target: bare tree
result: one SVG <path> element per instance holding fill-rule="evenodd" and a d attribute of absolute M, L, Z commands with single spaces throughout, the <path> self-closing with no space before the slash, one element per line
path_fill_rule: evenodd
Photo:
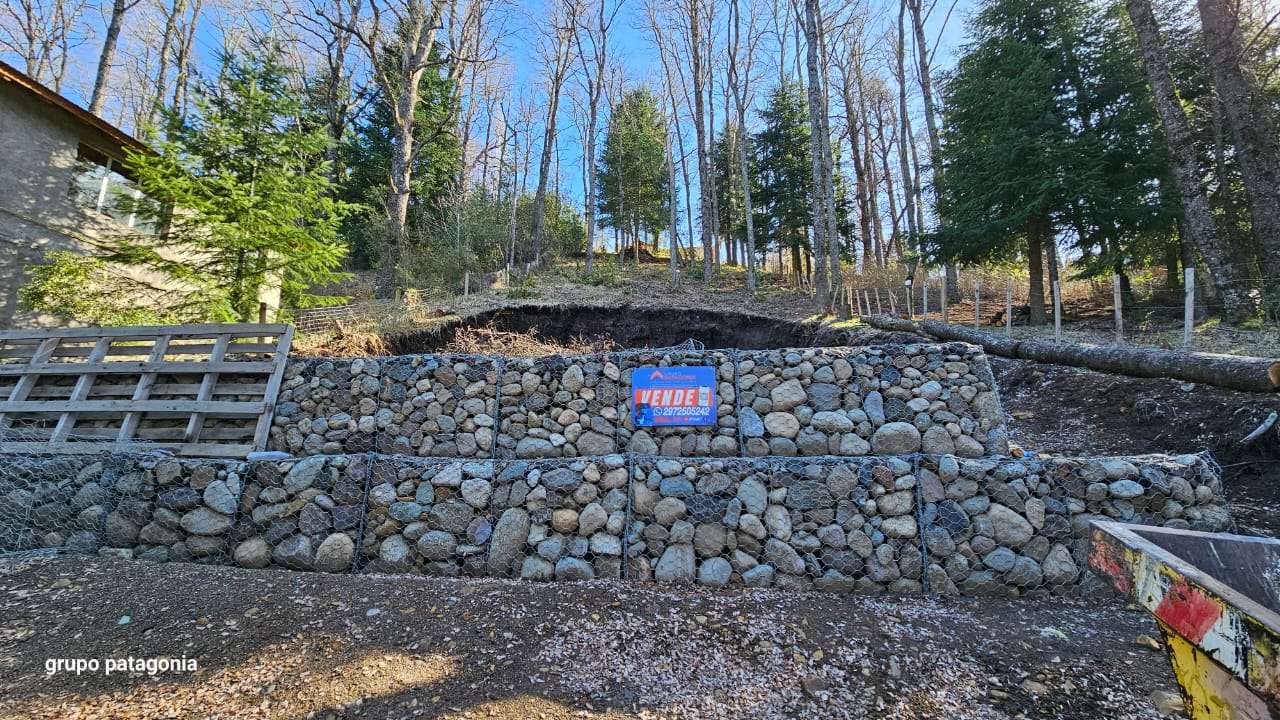
<path fill-rule="evenodd" d="M 391 110 L 393 125 L 391 157 L 387 197 L 388 239 L 385 256 L 381 258 L 375 277 L 374 292 L 377 297 L 393 297 L 399 284 L 398 266 L 407 238 L 408 213 L 415 152 L 414 132 L 416 123 L 415 112 L 419 100 L 420 84 L 425 73 L 435 65 L 432 54 L 444 7 L 444 0 L 361 0 L 368 8 L 361 21 L 344 23 L 332 14 L 325 18 L 330 24 L 347 26 L 367 54 L 373 76 Z"/>
<path fill-rule="evenodd" d="M 11 53 L 22 59 L 26 74 L 51 85 L 55 91 L 60 93 L 72 50 L 83 42 L 87 31 L 82 17 L 88 4 L 82 0 L 9 0 L 0 11 L 0 49 Z"/>
<path fill-rule="evenodd" d="M 115 54 L 123 24 L 125 14 L 137 4 L 140 0 L 113 0 L 112 8 L 97 69 L 88 110 L 93 114 L 100 115 L 105 103 L 110 71 L 115 59 Z"/>
<path fill-rule="evenodd" d="M 584 202 L 584 213 L 586 228 L 586 273 L 593 273 L 596 224 L 596 181 L 594 173 L 600 100 L 603 96 L 607 79 L 606 72 L 609 59 L 609 38 L 610 30 L 623 4 L 619 1 L 609 10 L 610 0 L 589 0 L 587 11 L 574 14 L 583 20 L 574 24 L 573 35 L 581 70 L 581 81 L 586 95 L 587 113 L 585 126 L 583 130 L 585 195 Z"/>
<path fill-rule="evenodd" d="M 547 112 L 545 120 L 537 185 L 533 208 L 533 256 L 534 262 L 541 261 L 545 231 L 545 220 L 546 192 L 556 133 L 560 95 L 573 55 L 572 39 L 576 21 L 577 7 L 567 0 L 554 0 L 548 20 L 549 30 L 543 50 L 544 68 L 547 97 Z"/>
<path fill-rule="evenodd" d="M 898 158 L 903 189 L 908 233 L 908 247 L 913 257 L 909 265 L 907 275 L 909 281 L 914 279 L 919 259 L 918 246 L 919 234 L 922 229 L 917 227 L 915 200 L 917 179 L 913 176 L 908 159 L 908 139 L 910 135 L 910 123 L 907 99 L 908 92 L 905 65 L 906 46 L 905 39 L 905 24 L 906 0 L 901 0 L 899 7 L 895 52 L 895 77 L 898 87 L 898 113 L 900 126 L 898 148 Z"/>
<path fill-rule="evenodd" d="M 1245 50 L 1241 34 L 1240 3 L 1223 0 L 1197 0 L 1216 93 L 1234 137 L 1243 183 L 1250 202 L 1252 232 L 1259 246 L 1262 271 L 1271 283 L 1263 286 L 1269 303 L 1280 308 L 1280 141 L 1271 109 L 1258 82 L 1244 65 Z"/>
<path fill-rule="evenodd" d="M 831 291 L 827 265 L 829 239 L 835 232 L 832 181 L 832 162 L 829 143 L 830 134 L 824 77 L 820 69 L 820 59 L 824 54 L 822 29 L 823 19 L 817 0 L 804 0 L 802 25 L 806 40 L 807 92 L 809 116 L 813 188 L 812 213 L 815 300 L 817 305 L 825 310 L 830 307 Z M 839 263 L 838 257 L 833 257 L 832 262 Z"/>
<path fill-rule="evenodd" d="M 750 176 L 746 150 L 746 108 L 750 104 L 752 73 L 758 46 L 763 34 L 759 31 L 755 2 L 751 3 L 745 28 L 746 36 L 745 43 L 742 38 L 744 29 L 739 0 L 731 0 L 730 41 L 728 69 L 728 83 L 734 99 L 738 132 L 741 136 L 736 143 L 736 151 L 745 217 L 746 239 L 744 250 L 747 272 L 746 280 L 748 292 L 756 292 L 756 275 L 755 260 L 756 250 Z"/>
<path fill-rule="evenodd" d="M 1205 259 L 1227 316 L 1236 322 L 1252 314 L 1239 266 L 1231 261 L 1229 248 L 1217 232 L 1196 156 L 1190 125 L 1177 95 L 1160 31 L 1149 0 L 1127 0 L 1127 8 L 1137 36 L 1146 76 L 1152 89 L 1156 106 L 1166 138 L 1174 182 L 1179 192 L 1183 210 L 1183 230 L 1185 238 L 1198 249 Z"/>

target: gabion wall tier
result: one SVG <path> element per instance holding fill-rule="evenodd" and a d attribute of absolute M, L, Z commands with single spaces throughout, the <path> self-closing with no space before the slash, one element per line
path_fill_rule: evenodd
<path fill-rule="evenodd" d="M 289 361 L 271 435 L 271 448 L 297 455 L 335 454 L 370 451 L 433 457 L 540 459 L 606 455 L 617 452 L 690 457 L 831 456 L 902 455 L 922 452 L 973 457 L 1006 455 L 1008 444 L 999 398 L 989 365 L 980 347 L 960 343 L 844 348 L 816 348 L 755 351 L 717 350 L 643 350 L 589 355 L 522 358 L 446 355 L 417 355 L 378 359 L 299 359 Z M 705 427 L 636 428 L 629 414 L 632 375 L 641 367 L 709 366 L 716 369 L 716 425 Z"/>
<path fill-rule="evenodd" d="M 1100 518 L 1214 532 L 1231 527 L 1217 466 L 1204 455 L 1085 459 L 1018 460 L 918 454 L 888 457 L 681 458 L 627 453 L 539 460 L 453 460 L 366 453 L 240 462 L 138 456 L 0 457 L 0 541 L 5 552 L 50 548 L 159 561 L 184 561 L 329 572 L 366 572 L 561 580 L 625 578 L 633 581 L 869 593 L 1026 596 L 1075 595 L 1090 588 L 1085 562 L 1089 520 Z"/>
<path fill-rule="evenodd" d="M 270 447 L 296 455 L 338 454 L 369 451 L 432 457 L 489 458 L 493 456 L 497 410 L 496 386 L 500 359 L 451 355 L 416 355 L 387 358 L 329 359 L 289 359 L 274 415 Z"/>

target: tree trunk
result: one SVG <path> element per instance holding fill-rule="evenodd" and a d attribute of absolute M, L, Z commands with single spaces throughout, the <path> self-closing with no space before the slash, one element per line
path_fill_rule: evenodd
<path fill-rule="evenodd" d="M 1174 182 L 1179 192 L 1184 217 L 1183 228 L 1186 239 L 1199 250 L 1209 268 L 1229 322 L 1239 322 L 1255 313 L 1247 297 L 1247 287 L 1236 264 L 1232 262 L 1228 245 L 1216 230 L 1210 206 L 1202 181 L 1191 129 L 1175 89 L 1160 31 L 1149 0 L 1127 0 L 1127 9 L 1137 35 L 1146 76 L 1151 88 L 1166 140 Z"/>
<path fill-rule="evenodd" d="M 1176 351 L 1121 345 L 1085 345 L 1047 341 L 1023 341 L 961 325 L 947 324 L 933 320 L 914 322 L 878 315 L 868 318 L 868 324 L 881 329 L 928 334 L 943 340 L 961 341 L 982 346 L 988 352 L 1004 356 L 1147 378 L 1167 378 L 1251 392 L 1274 392 L 1280 389 L 1280 359 Z"/>
<path fill-rule="evenodd" d="M 1243 182 L 1250 201 L 1252 231 L 1261 250 L 1262 275 L 1268 280 L 1263 287 L 1269 306 L 1280 307 L 1280 176 L 1280 146 L 1269 106 L 1255 79 L 1247 74 L 1241 64 L 1245 55 L 1240 28 L 1239 6 L 1231 7 L 1223 0 L 1196 0 L 1201 16 L 1206 48 L 1212 69 L 1215 89 L 1234 134 Z"/>
<path fill-rule="evenodd" d="M 708 184 L 711 178 L 711 168 L 708 160 L 706 118 L 704 108 L 704 76 L 701 34 L 701 0 L 689 0 L 688 11 L 690 42 L 691 70 L 693 81 L 693 92 L 697 161 L 699 180 L 700 235 L 703 252 L 703 281 L 708 287 L 712 281 L 713 271 L 710 194 Z"/>
<path fill-rule="evenodd" d="M 185 5 L 185 0 L 174 0 L 171 9 L 167 14 L 158 59 L 158 66 L 155 82 L 155 93 L 154 98 L 149 107 L 145 125 L 149 128 L 154 125 L 156 117 L 160 112 L 166 93 L 166 83 L 168 71 L 168 63 L 179 14 L 183 12 Z"/>
<path fill-rule="evenodd" d="M 1038 326 L 1045 324 L 1045 317 L 1043 263 L 1044 220 L 1037 216 L 1030 220 L 1027 227 L 1027 252 L 1029 275 L 1029 306 L 1030 310 L 1029 325 Z"/>
<path fill-rule="evenodd" d="M 532 242 L 533 258 L 535 263 L 541 262 L 544 242 L 545 226 L 546 193 L 552 157 L 555 145 L 558 108 L 561 90 L 569 59 L 569 30 L 566 23 L 565 27 L 557 29 L 554 63 L 549 80 L 548 93 L 549 104 L 544 129 L 544 135 L 539 166 L 539 173 L 533 208 Z"/>
<path fill-rule="evenodd" d="M 825 112 L 825 103 L 819 67 L 818 11 L 817 0 L 805 0 L 804 31 L 806 43 L 807 76 L 808 82 L 807 93 L 810 129 L 810 146 L 813 184 L 811 201 L 813 234 L 812 241 L 815 269 L 814 284 L 816 305 L 824 310 L 828 307 L 828 286 L 826 246 L 827 238 L 827 196 L 822 154 L 822 139 L 823 127 L 820 116 Z"/>
<path fill-rule="evenodd" d="M 98 65 L 90 102 L 88 109 L 91 114 L 101 116 L 105 103 L 111 65 L 113 64 L 116 50 L 125 14 L 132 5 L 127 3 L 123 0 L 114 0 Z"/>
<path fill-rule="evenodd" d="M 899 9 L 897 43 L 895 48 L 896 72 L 896 79 L 899 86 L 898 103 L 899 126 L 898 158 L 904 193 L 905 211 L 907 222 L 908 240 L 907 244 L 913 258 L 908 268 L 908 279 L 914 278 L 919 261 L 918 242 L 920 229 L 916 227 L 915 188 L 916 182 L 912 174 L 908 158 L 907 144 L 910 136 L 905 65 L 905 20 L 906 0 L 901 0 Z"/>

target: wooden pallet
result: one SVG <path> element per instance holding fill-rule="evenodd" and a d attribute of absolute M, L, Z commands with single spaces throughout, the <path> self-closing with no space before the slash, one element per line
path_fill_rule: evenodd
<path fill-rule="evenodd" d="M 90 453 L 117 450 L 164 449 L 184 456 L 241 457 L 265 447 L 294 328 L 280 324 L 211 324 L 199 325 L 52 329 L 0 332 L 0 398 L 0 447 L 0 452 Z"/>

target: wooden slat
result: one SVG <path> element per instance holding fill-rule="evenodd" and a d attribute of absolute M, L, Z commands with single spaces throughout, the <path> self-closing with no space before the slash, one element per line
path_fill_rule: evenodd
<path fill-rule="evenodd" d="M 62 442 L 67 438 L 76 422 L 76 413 L 68 411 L 62 414 L 50 439 L 51 442 Z M 85 373 L 80 376 L 69 398 L 73 402 L 86 401 L 89 391 L 97 376 L 92 373 Z M 88 359 L 88 364 L 95 364 L 100 362 L 109 350 L 112 343 L 111 338 L 103 337 L 98 339 L 93 350 Z"/>
<path fill-rule="evenodd" d="M 277 363 L 277 367 L 269 378 L 264 398 L 267 408 L 259 419 L 254 436 L 254 445 L 257 450 L 265 450 L 271 423 L 274 417 L 275 403 L 282 380 L 285 364 L 282 360 Z M 276 357 L 281 358 L 287 358 L 293 334 L 293 329 L 290 325 L 279 339 Z"/>
<path fill-rule="evenodd" d="M 291 326 L 283 324 L 205 324 L 158 326 L 59 328 L 0 331 L 0 341 L 27 339 L 41 340 L 47 338 L 94 338 L 101 337 L 124 338 L 151 337 L 162 335 L 212 338 L 223 334 L 245 337 L 279 336 L 287 332 Z"/>
<path fill-rule="evenodd" d="M 182 441 L 185 431 L 185 423 L 169 427 L 144 427 L 137 429 L 131 439 L 135 441 Z M 249 442 L 252 438 L 253 428 L 246 425 L 227 427 L 207 427 L 201 433 L 202 440 L 217 441 L 231 440 Z M 78 428 L 71 442 L 80 442 L 117 441 L 118 429 L 114 427 L 98 427 L 86 426 Z M 22 431 L 20 439 L 28 441 L 41 440 L 47 441 L 52 437 L 53 429 L 45 427 Z"/>
<path fill-rule="evenodd" d="M 86 400 L 82 401 L 62 400 L 46 401 L 0 401 L 0 411 L 5 413 L 28 412 L 62 413 L 67 412 L 168 412 L 218 414 L 230 416 L 247 416 L 261 414 L 268 405 L 264 402 L 178 400 Z"/>
<path fill-rule="evenodd" d="M 158 362 L 142 361 L 138 362 L 71 363 L 48 363 L 36 366 L 18 365 L 0 365 L 0 376 L 49 375 L 77 375 L 87 372 L 98 374 L 134 374 L 148 372 L 157 372 L 165 374 L 202 374 L 208 372 L 216 372 L 220 374 L 253 375 L 267 375 L 275 371 L 275 361 L 251 361 L 247 362 L 227 361 L 215 363 L 205 362 Z"/>
<path fill-rule="evenodd" d="M 46 362 L 49 357 L 60 342 L 59 338 L 45 338 L 41 343 L 34 355 L 29 365 L 23 367 L 30 369 Z M 37 378 L 23 373 L 11 390 L 9 396 L 9 401 L 21 401 L 25 399 L 35 384 Z M 8 428 L 12 420 L 0 411 L 0 429 Z"/>
<path fill-rule="evenodd" d="M 141 373 L 131 396 L 131 401 L 136 403 L 147 400 L 150 396 L 158 376 L 156 372 Z M 142 417 L 142 413 L 132 409 L 124 415 L 117 437 L 118 442 L 125 442 L 134 436 Z M 166 354 L 170 336 L 161 334 L 154 342 L 149 360 L 154 363 L 162 360 Z"/>
<path fill-rule="evenodd" d="M 228 354 L 250 353 L 255 354 L 269 354 L 275 352 L 277 345 L 269 343 L 248 342 L 244 343 L 232 343 L 228 349 Z M 179 355 L 207 356 L 214 348 L 214 344 L 206 343 L 197 345 L 175 345 L 170 348 L 169 354 Z M 150 349 L 144 346 L 122 346 L 116 345 L 107 353 L 107 357 L 146 357 L 150 355 Z M 75 347 L 60 347 L 53 357 L 57 358 L 70 357 L 86 357 L 92 354 L 94 348 L 89 346 Z M 28 359 L 34 354 L 24 349 L 0 349 L 0 358 L 15 359 Z"/>
<path fill-rule="evenodd" d="M 219 382 L 214 389 L 214 396 L 245 395 L 259 397 L 264 395 L 267 383 L 239 383 Z M 100 382 L 94 384 L 90 390 L 88 399 L 114 396 L 131 397 L 136 391 L 137 383 L 123 383 L 105 384 Z M 194 398 L 200 389 L 200 383 L 154 383 L 151 389 L 151 395 L 174 395 Z M 44 398 L 69 399 L 72 386 L 41 386 L 30 390 L 29 398 Z"/>
<path fill-rule="evenodd" d="M 0 453 L 55 453 L 78 454 L 97 454 L 120 449 L 120 443 L 78 442 L 50 443 L 44 442 L 0 442 Z M 157 448 L 168 450 L 176 454 L 203 457 L 234 458 L 243 458 L 253 451 L 252 444 L 178 443 L 145 443 L 147 449 Z"/>
<path fill-rule="evenodd" d="M 198 442 L 205 416 L 198 412 L 194 412 L 188 423 L 184 439 L 188 442 Z M 211 399 L 214 385 L 217 383 L 218 373 L 210 372 L 204 375 L 197 397 L 197 401 L 206 402 Z M 226 334 L 217 338 L 209 358 L 211 364 L 222 361 L 230 338 Z"/>

